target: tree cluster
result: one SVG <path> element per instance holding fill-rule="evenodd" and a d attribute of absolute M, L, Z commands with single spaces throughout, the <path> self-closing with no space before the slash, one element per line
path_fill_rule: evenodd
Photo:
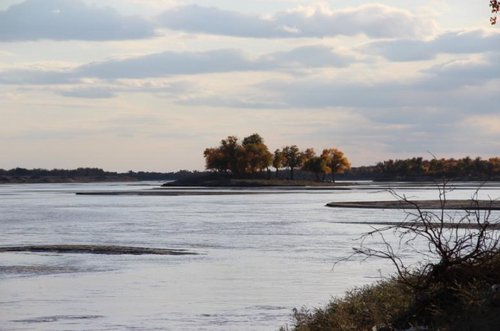
<path fill-rule="evenodd" d="M 376 172 L 384 178 L 425 178 L 472 179 L 490 179 L 500 176 L 500 158 L 496 157 L 484 160 L 479 157 L 472 159 L 468 157 L 457 159 L 452 158 L 448 159 L 437 159 L 425 160 L 420 157 L 403 160 L 390 160 L 378 163 L 376 166 Z"/>
<path fill-rule="evenodd" d="M 293 180 L 295 171 L 298 169 L 309 172 L 314 173 L 317 180 L 325 179 L 326 174 L 331 174 L 334 181 L 336 174 L 344 173 L 350 168 L 350 164 L 343 152 L 336 148 L 324 149 L 320 155 L 317 155 L 312 147 L 302 151 L 295 145 L 286 146 L 281 149 L 276 149 L 273 154 L 269 152 L 268 148 L 264 143 L 263 138 L 258 134 L 253 134 L 244 138 L 241 144 L 238 142 L 238 138 L 234 136 L 230 136 L 222 140 L 218 147 L 205 149 L 204 154 L 207 169 L 238 177 L 250 176 L 268 169 L 272 165 L 276 170 L 276 176 L 280 170 L 285 168 L 289 170 L 289 178 Z"/>
<path fill-rule="evenodd" d="M 283 147 L 281 150 L 277 149 L 274 154 L 274 160 L 273 165 L 278 173 L 280 168 L 285 167 L 290 169 L 290 179 L 294 179 L 294 169 L 298 168 L 304 171 L 310 172 L 314 174 L 317 180 L 325 180 L 327 174 L 331 174 L 332 181 L 335 181 L 335 174 L 341 174 L 350 169 L 351 165 L 347 158 L 341 150 L 334 148 L 324 149 L 320 155 L 317 155 L 312 147 L 302 151 L 295 145 Z"/>
<path fill-rule="evenodd" d="M 218 147 L 205 149 L 204 154 L 207 169 L 215 170 L 222 173 L 231 174 L 237 177 L 253 174 L 264 170 L 268 168 L 272 161 L 272 156 L 260 135 L 253 134 L 244 138 L 241 144 L 238 142 L 238 138 L 234 136 L 229 136 L 225 139 L 223 139 Z"/>

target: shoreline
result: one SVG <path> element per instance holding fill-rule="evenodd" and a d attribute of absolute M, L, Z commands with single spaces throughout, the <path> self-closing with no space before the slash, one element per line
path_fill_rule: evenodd
<path fill-rule="evenodd" d="M 463 210 L 500 210 L 500 200 L 448 200 L 444 202 L 437 200 L 425 200 L 403 201 L 399 200 L 393 201 L 361 201 L 339 202 L 331 202 L 326 204 L 327 207 L 338 208 L 352 208 L 375 209 L 399 209 L 403 210 L 408 209 L 430 209 Z"/>

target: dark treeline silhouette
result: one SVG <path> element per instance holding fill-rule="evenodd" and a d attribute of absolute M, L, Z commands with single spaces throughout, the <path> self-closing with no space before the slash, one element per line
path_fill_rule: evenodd
<path fill-rule="evenodd" d="M 173 180 L 197 176 L 202 174 L 201 172 L 184 170 L 173 172 L 147 172 L 141 171 L 137 172 L 131 171 L 125 173 L 111 172 L 98 168 L 57 169 L 47 170 L 49 169 L 28 169 L 20 167 L 8 170 L 0 169 L 0 183 L 35 183 L 68 182 L 84 182 L 119 181 L 134 181 L 157 180 Z"/>
<path fill-rule="evenodd" d="M 367 180 L 390 181 L 394 180 L 411 181 L 440 180 L 444 179 L 457 180 L 465 180 L 496 181 L 500 180 L 500 157 L 494 157 L 487 159 L 465 157 L 460 159 L 437 159 L 425 160 L 419 157 L 409 159 L 384 161 L 371 166 L 352 167 L 336 174 L 335 179 L 346 180 Z M 46 183 L 69 182 L 85 182 L 167 180 L 192 179 L 206 177 L 211 172 L 182 170 L 175 172 L 159 172 L 131 171 L 123 173 L 105 171 L 99 168 L 55 169 L 35 169 L 15 168 L 8 170 L 0 169 L 0 183 Z M 330 180 L 326 175 L 331 173 L 329 168 L 335 166 L 335 162 L 328 164 L 326 156 L 334 149 L 325 149 L 321 155 L 317 156 L 311 148 L 301 152 L 294 144 L 277 150 L 271 158 L 271 163 L 259 163 L 255 161 L 239 169 L 252 169 L 252 175 L 240 173 L 240 177 L 265 178 L 271 178 L 287 180 L 291 178 L 291 166 L 294 166 L 293 178 L 297 180 Z M 209 168 L 220 174 L 227 176 L 231 175 L 231 169 L 222 165 L 220 169 Z M 288 153 L 290 160 L 286 160 L 284 151 Z M 270 170 L 271 165 L 276 171 Z M 344 158 L 343 154 L 336 153 Z"/>
<path fill-rule="evenodd" d="M 500 157 L 495 157 L 487 159 L 466 157 L 458 159 L 451 158 L 449 159 L 436 159 L 425 160 L 421 157 L 414 157 L 414 158 L 399 160 L 389 160 L 381 162 L 373 166 L 354 167 L 348 172 L 343 175 L 341 179 L 363 179 L 386 180 L 431 180 L 438 179 L 467 180 L 500 180 Z"/>

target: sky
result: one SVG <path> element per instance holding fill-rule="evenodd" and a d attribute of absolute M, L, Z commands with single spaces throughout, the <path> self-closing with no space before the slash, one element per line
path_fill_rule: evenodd
<path fill-rule="evenodd" d="M 203 149 L 218 145 L 221 139 L 233 134 L 241 139 L 258 132 L 271 150 L 296 143 L 301 149 L 312 147 L 318 152 L 333 147 L 343 150 L 354 166 L 374 164 L 378 161 L 411 157 L 491 157 L 500 155 L 500 26 L 489 26 L 488 0 L 371 1 L 219 0 L 194 1 L 164 0 L 0 0 L 0 168 L 60 168 L 97 167 L 112 171 L 144 170 L 149 171 L 203 170 Z"/>

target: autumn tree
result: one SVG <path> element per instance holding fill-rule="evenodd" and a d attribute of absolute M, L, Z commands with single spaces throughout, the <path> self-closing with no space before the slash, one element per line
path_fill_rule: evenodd
<path fill-rule="evenodd" d="M 262 170 L 266 169 L 272 164 L 273 154 L 270 153 L 267 147 L 264 143 L 263 139 L 260 135 L 256 133 L 244 138 L 242 144 L 242 153 L 239 157 L 239 162 L 241 166 L 240 171 L 243 173 L 247 173 L 252 174 Z"/>
<path fill-rule="evenodd" d="M 303 165 L 303 155 L 300 151 L 298 147 L 295 145 L 290 145 L 292 146 L 287 146 L 282 149 L 282 151 L 284 159 L 284 163 L 283 165 L 290 168 L 290 179 L 293 180 L 294 178 L 294 169 Z"/>
<path fill-rule="evenodd" d="M 234 176 L 240 176 L 249 174 L 253 174 L 264 169 L 268 168 L 272 161 L 273 155 L 270 153 L 261 136 L 257 134 L 252 135 L 244 138 L 242 144 L 238 143 L 238 138 L 234 136 L 229 136 L 225 139 L 221 140 L 219 147 L 205 149 L 204 154 L 207 169 L 212 169 L 221 172 L 230 173 Z"/>
<path fill-rule="evenodd" d="M 276 177 L 278 177 L 278 173 L 279 169 L 283 167 L 285 162 L 284 154 L 283 153 L 280 149 L 276 149 L 274 152 L 274 156 L 273 158 L 272 165 L 276 170 Z"/>
<path fill-rule="evenodd" d="M 225 139 L 221 140 L 221 144 L 219 148 L 222 154 L 228 165 L 228 167 L 232 174 L 236 175 L 236 177 L 240 173 L 238 165 L 238 158 L 242 151 L 242 146 L 238 142 L 238 138 L 234 136 L 229 136 Z"/>
<path fill-rule="evenodd" d="M 310 159 L 316 156 L 316 153 L 314 149 L 312 148 L 307 148 L 303 153 L 302 151 L 303 163 L 304 163 Z"/>
<path fill-rule="evenodd" d="M 221 148 L 207 148 L 204 152 L 205 161 L 206 165 L 206 169 L 213 169 L 219 172 L 226 172 L 229 170 L 227 161 L 224 157 L 224 155 L 220 149 Z"/>
<path fill-rule="evenodd" d="M 327 165 L 325 160 L 321 157 L 317 156 L 312 156 L 305 161 L 302 168 L 304 171 L 308 171 L 314 173 L 317 181 L 321 180 L 320 179 L 320 175 L 324 176 L 329 169 Z"/>
<path fill-rule="evenodd" d="M 351 167 L 350 163 L 347 158 L 342 151 L 335 148 L 330 149 L 324 149 L 322 152 L 321 157 L 325 162 L 328 168 L 327 172 L 331 173 L 332 181 L 335 182 L 335 174 L 341 174 L 350 169 Z"/>

